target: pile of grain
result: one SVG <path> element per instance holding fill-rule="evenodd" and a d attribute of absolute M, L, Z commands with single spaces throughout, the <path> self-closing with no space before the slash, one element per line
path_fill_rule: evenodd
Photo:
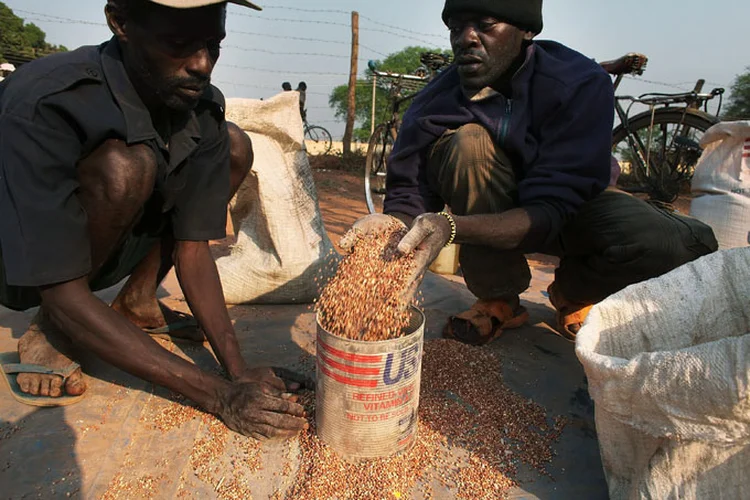
<path fill-rule="evenodd" d="M 332 334 L 352 340 L 373 341 L 389 340 L 402 336 L 409 323 L 408 307 L 413 300 L 406 293 L 414 267 L 414 255 L 400 255 L 396 250 L 398 243 L 406 233 L 406 229 L 395 220 L 382 232 L 360 236 L 350 253 L 343 258 L 334 277 L 326 284 L 317 303 L 316 309 L 322 327 Z"/>
<path fill-rule="evenodd" d="M 262 461 L 263 450 L 273 449 L 271 445 L 232 433 L 216 418 L 180 402 L 180 398 L 174 396 L 163 415 L 165 421 L 159 421 L 154 430 L 166 432 L 194 418 L 201 419 L 201 428 L 190 451 L 188 473 L 177 497 L 201 497 L 194 481 L 207 485 L 219 499 L 252 498 L 257 480 L 276 484 L 275 500 L 303 500 L 336 498 L 343 500 L 434 498 L 498 499 L 506 497 L 516 484 L 519 464 L 528 464 L 543 474 L 553 457 L 552 445 L 558 440 L 565 421 L 559 418 L 549 418 L 542 407 L 509 389 L 502 380 L 500 360 L 490 348 L 469 346 L 450 340 L 434 340 L 425 343 L 417 441 L 409 451 L 397 457 L 352 464 L 341 459 L 315 436 L 315 394 L 303 392 L 301 400 L 308 412 L 310 428 L 299 436 L 299 456 L 296 441 L 289 442 L 282 467 L 264 469 Z M 128 475 L 133 464 L 126 463 L 123 471 L 115 476 L 105 498 L 131 498 L 140 494 L 157 497 L 164 494 L 156 485 L 164 478 Z"/>
<path fill-rule="evenodd" d="M 443 498 L 448 494 L 468 499 L 503 499 L 517 483 L 514 479 L 519 464 L 524 463 L 534 467 L 542 474 L 547 474 L 546 467 L 553 458 L 552 444 L 558 440 L 565 422 L 559 417 L 549 422 L 544 408 L 512 391 L 502 381 L 499 359 L 488 349 L 469 346 L 448 340 L 438 340 L 425 343 L 417 444 L 402 456 L 356 464 L 345 462 L 315 436 L 314 397 L 310 396 L 303 400 L 310 415 L 311 429 L 301 435 L 301 465 L 293 485 L 284 498 L 299 500 L 327 498 L 353 499 L 411 498 L 417 488 L 423 498 Z"/>

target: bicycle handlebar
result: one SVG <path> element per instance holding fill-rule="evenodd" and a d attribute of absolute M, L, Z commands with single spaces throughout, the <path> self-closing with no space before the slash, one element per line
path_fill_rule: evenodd
<path fill-rule="evenodd" d="M 383 72 L 371 69 L 373 75 L 383 78 L 389 78 L 406 80 L 424 82 L 428 81 L 428 78 L 412 75 L 402 74 L 387 72 Z"/>

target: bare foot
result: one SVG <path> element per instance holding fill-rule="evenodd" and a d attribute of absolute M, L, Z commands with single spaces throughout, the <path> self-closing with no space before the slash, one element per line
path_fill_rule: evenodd
<path fill-rule="evenodd" d="M 67 336 L 51 323 L 40 310 L 33 320 L 29 328 L 19 340 L 18 349 L 21 363 L 38 365 L 54 369 L 65 369 L 74 362 L 69 355 L 71 344 Z M 59 397 L 65 394 L 76 396 L 84 393 L 87 387 L 79 367 L 67 378 L 63 386 L 63 378 L 58 375 L 49 375 L 30 373 L 22 373 L 17 376 L 17 382 L 23 392 L 36 396 L 42 396 Z"/>
<path fill-rule="evenodd" d="M 125 305 L 128 301 L 119 295 L 111 305 L 113 310 L 117 311 L 138 327 L 144 329 L 155 329 L 186 322 L 193 319 L 189 315 L 176 312 L 170 309 L 161 302 L 157 300 L 151 301 L 145 301 L 136 305 Z M 190 326 L 177 330 L 169 330 L 168 336 L 200 343 L 205 342 L 205 336 L 202 330 L 197 326 Z"/>

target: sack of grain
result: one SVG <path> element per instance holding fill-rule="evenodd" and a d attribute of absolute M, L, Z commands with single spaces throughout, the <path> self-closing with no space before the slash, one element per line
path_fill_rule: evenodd
<path fill-rule="evenodd" d="M 326 271 L 328 262 L 334 253 L 333 246 L 325 230 L 319 208 L 317 194 L 303 141 L 303 127 L 296 92 L 284 92 L 267 100 L 243 99 L 227 99 L 226 118 L 247 132 L 252 139 L 254 152 L 254 165 L 249 175 L 230 204 L 230 209 L 237 239 L 230 256 L 218 259 L 217 263 L 227 304 L 251 303 L 273 304 L 286 303 L 310 303 L 319 293 L 314 279 Z"/>
<path fill-rule="evenodd" d="M 696 167 L 691 187 L 694 198 L 691 204 L 690 215 L 711 226 L 722 249 L 750 246 L 750 121 L 721 122 L 708 129 L 700 141 L 704 151 Z"/>
<path fill-rule="evenodd" d="M 688 264 L 658 278 L 631 286 L 595 306 L 577 337 L 576 352 L 585 369 L 591 394 L 596 406 L 596 424 L 603 464 L 612 499 L 658 498 L 665 499 L 747 498 L 750 481 L 750 319 L 750 247 L 717 252 Z"/>

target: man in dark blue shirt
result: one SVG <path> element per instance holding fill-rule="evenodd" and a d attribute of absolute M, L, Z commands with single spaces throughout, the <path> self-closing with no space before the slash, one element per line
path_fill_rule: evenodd
<path fill-rule="evenodd" d="M 461 243 L 460 263 L 468 288 L 480 299 L 470 310 L 449 319 L 444 334 L 471 344 L 488 343 L 504 329 L 520 326 L 529 318 L 518 297 L 528 287 L 531 276 L 524 252 L 541 252 L 562 257 L 549 293 L 558 314 L 558 331 L 573 340 L 591 305 L 630 284 L 654 277 L 718 248 L 709 226 L 661 210 L 611 187 L 611 136 L 614 104 L 613 87 L 609 75 L 592 60 L 556 42 L 533 40 L 542 29 L 542 0 L 446 0 L 442 16 L 449 30 L 455 63 L 429 84 L 416 98 L 406 114 L 389 162 L 384 212 L 361 219 L 341 242 L 349 248 L 358 234 L 376 231 L 395 217 L 411 228 L 398 247 L 403 252 L 416 251 L 418 265 L 412 288 L 446 243 Z"/>
<path fill-rule="evenodd" d="M 225 237 L 227 203 L 251 168 L 254 153 L 248 136 L 224 119 L 224 96 L 209 83 L 225 34 L 226 2 L 222 0 L 107 0 L 106 18 L 114 37 L 107 43 L 41 59 L 25 66 L 0 84 L 0 187 L 0 304 L 19 310 L 42 306 L 19 344 L 20 365 L 4 368 L 17 374 L 18 385 L 32 404 L 53 404 L 82 395 L 87 386 L 71 351 L 71 341 L 127 372 L 184 395 L 222 418 L 231 429 L 256 437 L 289 436 L 306 426 L 303 410 L 288 393 L 286 384 L 269 369 L 248 367 L 244 361 L 224 301 L 220 280 L 207 241 Z M 203 371 L 158 345 L 144 330 L 209 341 L 228 378 Z M 156 300 L 156 289 L 173 264 L 186 299 L 196 318 L 179 317 Z M 91 292 L 114 285 L 129 276 L 111 308 Z M 245 0 L 231 0 L 240 5 L 258 8 Z"/>

